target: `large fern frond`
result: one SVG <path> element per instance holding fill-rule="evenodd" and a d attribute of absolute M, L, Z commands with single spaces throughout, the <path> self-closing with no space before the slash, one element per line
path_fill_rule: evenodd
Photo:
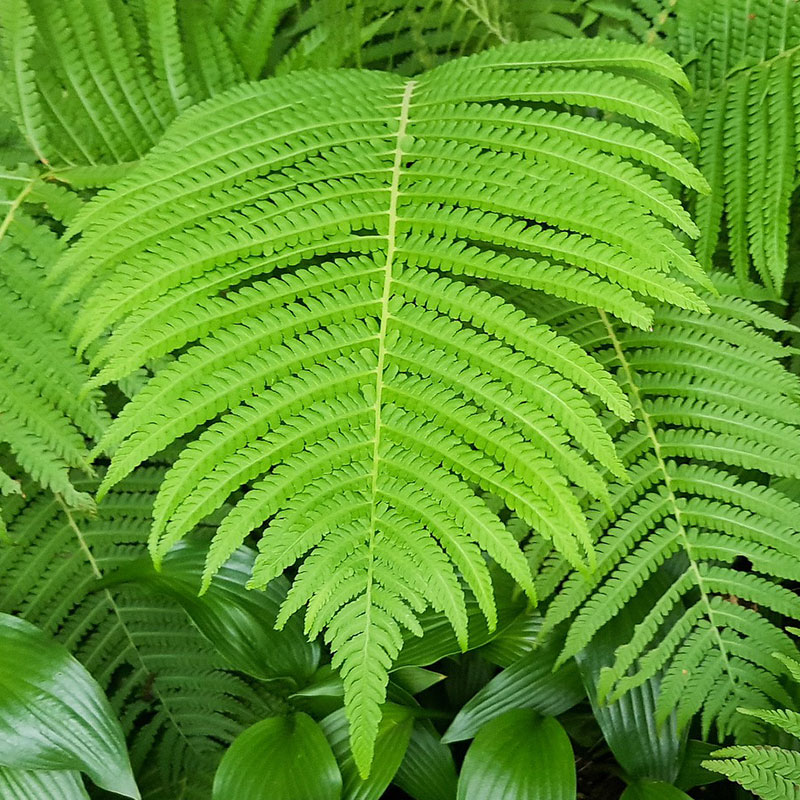
<path fill-rule="evenodd" d="M 150 800 L 170 800 L 176 797 L 208 799 L 215 765 L 227 745 L 245 725 L 281 708 L 280 702 L 251 688 L 237 676 L 221 668 L 221 659 L 191 624 L 183 611 L 162 596 L 133 589 L 97 590 L 96 580 L 144 554 L 155 492 L 163 476 L 163 469 L 143 468 L 131 476 L 107 497 L 98 516 L 89 519 L 71 511 L 56 497 L 26 485 L 27 498 L 12 498 L 9 504 L 9 541 L 0 545 L 0 610 L 21 615 L 58 637 L 92 673 L 106 691 L 129 737 L 130 755 L 144 796 Z M 91 491 L 97 483 L 77 483 L 82 490 Z"/>
<path fill-rule="evenodd" d="M 800 5 L 782 0 L 681 0 L 677 7 L 677 30 L 671 49 L 686 67 L 695 91 L 686 111 L 700 139 L 699 166 L 711 185 L 712 193 L 698 200 L 695 218 L 701 231 L 698 250 L 701 262 L 708 264 L 717 247 L 723 218 L 732 266 L 742 282 L 750 280 L 754 271 L 779 295 L 786 271 L 790 197 L 796 186 L 799 162 L 797 132 L 800 125 L 796 110 L 800 107 Z"/>
<path fill-rule="evenodd" d="M 156 559 L 242 487 L 247 489 L 217 530 L 208 559 L 206 581 L 253 530 L 261 530 L 261 551 L 252 583 L 259 587 L 305 555 L 282 618 L 305 605 L 308 631 L 326 630 L 342 669 L 357 760 L 366 770 L 391 662 L 401 647 L 401 626 L 417 631 L 416 614 L 429 604 L 446 613 L 463 643 L 466 629 L 459 571 L 492 624 L 495 614 L 485 552 L 533 594 L 529 570 L 513 536 L 475 491 L 476 486 L 499 497 L 578 566 L 592 549 L 572 486 L 603 496 L 601 471 L 622 472 L 612 442 L 586 396 L 594 395 L 621 417 L 630 416 L 629 402 L 601 365 L 573 343 L 468 280 L 498 278 L 601 307 L 621 319 L 648 327 L 651 298 L 694 309 L 707 307 L 680 274 L 702 281 L 704 274 L 671 228 L 694 232 L 692 221 L 652 170 L 701 187 L 700 174 L 650 129 L 690 136 L 669 86 L 683 76 L 669 58 L 633 45 L 555 42 L 512 45 L 443 66 L 414 80 L 370 72 L 309 73 L 241 87 L 186 113 L 130 179 L 89 206 L 70 233 L 81 236 L 61 266 L 72 292 L 91 286 L 75 330 L 84 347 L 111 330 L 94 357 L 98 383 L 114 380 L 168 353 L 176 358 L 156 374 L 120 415 L 101 446 L 114 455 L 103 491 L 152 454 L 186 434 L 196 433 L 167 477 L 156 505 L 151 547 Z M 619 121 L 603 122 L 596 110 L 614 112 Z"/>
<path fill-rule="evenodd" d="M 574 338 L 617 375 L 634 408 L 635 420 L 625 427 L 612 422 L 610 426 L 629 479 L 610 486 L 608 505 L 595 504 L 589 515 L 597 544 L 597 570 L 589 577 L 568 573 L 562 562 L 547 561 L 539 579 L 553 597 L 547 611 L 545 629 L 571 619 L 562 659 L 578 652 L 609 623 L 654 572 L 661 570 L 670 584 L 601 677 L 601 692 L 613 698 L 663 670 L 657 717 L 662 721 L 675 709 L 681 727 L 700 711 L 705 734 L 716 720 L 720 736 L 733 732 L 742 741 L 752 737 L 758 721 L 735 714 L 737 707 L 791 703 L 776 676 L 781 667 L 773 653 L 791 656 L 796 649 L 779 624 L 780 618 L 800 618 L 800 599 L 784 582 L 800 580 L 800 538 L 796 532 L 800 506 L 767 484 L 771 476 L 797 476 L 800 472 L 800 382 L 780 365 L 788 350 L 770 335 L 787 327 L 780 319 L 728 293 L 733 280 L 718 279 L 722 295 L 707 298 L 713 314 L 659 308 L 652 331 L 631 330 L 612 321 L 605 312 L 554 309 L 550 321 L 564 334 Z"/>
<path fill-rule="evenodd" d="M 0 206 L 4 211 L 0 223 L 0 447 L 12 451 L 19 467 L 43 486 L 60 494 L 70 506 L 90 505 L 89 496 L 74 489 L 69 472 L 72 467 L 90 472 L 87 439 L 100 437 L 108 418 L 96 390 L 84 397 L 80 396 L 89 373 L 67 341 L 71 315 L 69 307 L 53 308 L 54 292 L 46 281 L 49 271 L 64 249 L 55 231 L 39 220 L 45 209 L 63 218 L 72 214 L 81 205 L 77 197 L 57 185 L 47 182 L 34 168 L 0 169 Z M 0 486 L 2 494 L 14 488 L 6 480 Z"/>

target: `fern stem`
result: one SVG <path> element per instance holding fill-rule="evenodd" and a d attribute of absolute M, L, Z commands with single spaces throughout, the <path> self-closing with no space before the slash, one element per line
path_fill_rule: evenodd
<path fill-rule="evenodd" d="M 636 382 L 633 369 L 626 358 L 620 342 L 605 311 L 597 309 L 600 318 L 607 331 L 617 358 L 625 374 L 630 390 L 632 407 L 638 410 L 640 418 L 645 425 L 648 437 L 652 442 L 654 454 L 667 491 L 667 499 L 678 527 L 678 534 L 682 542 L 698 590 L 722 658 L 730 681 L 735 690 L 738 684 L 732 670 L 729 656 L 714 616 L 708 594 L 703 585 L 703 579 L 696 560 L 693 556 L 691 543 L 683 522 L 681 509 L 672 486 L 672 479 L 662 454 L 661 447 L 652 418 L 646 409 Z"/>
<path fill-rule="evenodd" d="M 78 525 L 69 506 L 57 492 L 55 496 L 65 515 L 69 526 L 74 533 L 81 549 L 93 573 L 98 580 L 102 579 L 104 575 L 97 562 L 82 531 Z M 104 594 L 141 668 L 147 676 L 151 671 L 144 661 L 128 627 L 125 622 L 121 611 L 109 589 L 102 589 Z M 153 694 L 157 696 L 160 704 L 175 729 L 190 749 L 194 750 L 191 741 L 183 731 L 170 710 L 169 705 L 154 684 L 152 689 Z"/>
<path fill-rule="evenodd" d="M 33 190 L 39 176 L 35 176 L 29 180 L 25 186 L 10 204 L 9 209 L 0 225 L 0 241 L 3 239 L 10 226 L 13 221 L 16 212 L 28 196 Z"/>

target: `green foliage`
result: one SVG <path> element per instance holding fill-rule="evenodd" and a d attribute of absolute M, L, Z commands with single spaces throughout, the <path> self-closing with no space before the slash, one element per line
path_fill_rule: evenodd
<path fill-rule="evenodd" d="M 623 328 L 604 313 L 554 307 L 550 319 L 564 334 L 584 343 L 611 370 L 631 398 L 636 418 L 625 427 L 609 421 L 629 478 L 610 486 L 608 504 L 596 503 L 589 514 L 597 544 L 597 570 L 590 576 L 566 575 L 561 561 L 545 565 L 539 578 L 553 597 L 545 618 L 545 630 L 572 617 L 562 659 L 577 653 L 638 593 L 645 581 L 663 565 L 669 584 L 602 675 L 599 694 L 614 697 L 664 670 L 656 720 L 663 721 L 675 709 L 681 728 L 701 711 L 704 736 L 716 719 L 720 737 L 732 731 L 739 739 L 751 739 L 760 727 L 735 713 L 737 706 L 791 701 L 775 676 L 779 665 L 772 653 L 794 654 L 795 646 L 778 625 L 780 617 L 800 618 L 800 599 L 781 583 L 800 578 L 795 524 L 800 508 L 788 497 L 765 484 L 765 477 L 795 476 L 800 468 L 800 422 L 795 398 L 799 383 L 779 362 L 787 350 L 769 334 L 787 328 L 784 322 L 749 302 L 726 293 L 731 281 L 718 279 L 719 297 L 708 297 L 712 315 L 664 308 L 657 311 L 652 332 Z"/>
<path fill-rule="evenodd" d="M 613 445 L 583 393 L 591 393 L 624 418 L 631 414 L 626 398 L 597 362 L 582 350 L 467 280 L 495 276 L 600 306 L 627 321 L 650 323 L 649 297 L 702 311 L 706 304 L 670 268 L 700 281 L 705 278 L 670 226 L 695 231 L 676 199 L 643 166 L 653 166 L 698 187 L 703 180 L 671 146 L 635 125 L 604 122 L 579 111 L 597 106 L 676 135 L 689 135 L 668 85 L 683 79 L 671 60 L 627 45 L 551 43 L 507 46 L 407 81 L 379 73 L 324 73 L 241 87 L 187 113 L 129 179 L 88 206 L 68 232 L 79 240 L 61 264 L 70 294 L 89 286 L 75 330 L 84 350 L 109 326 L 113 332 L 92 357 L 101 384 L 169 353 L 175 354 L 121 413 L 99 447 L 115 454 L 100 494 L 144 460 L 204 423 L 166 478 L 155 509 L 151 548 L 157 564 L 169 548 L 246 483 L 250 488 L 221 522 L 209 553 L 204 586 L 250 533 L 266 523 L 251 584 L 259 588 L 306 555 L 278 622 L 307 604 L 306 629 L 313 635 L 324 629 L 342 668 L 357 760 L 366 771 L 390 666 L 402 645 L 401 626 L 420 632 L 415 616 L 429 604 L 446 613 L 464 646 L 467 638 L 464 605 L 455 567 L 476 596 L 491 627 L 496 619 L 484 550 L 533 596 L 529 572 L 513 537 L 470 486 L 493 492 L 578 566 L 591 559 L 585 524 L 570 483 L 602 496 L 601 467 L 621 474 Z M 603 210 L 590 215 L 563 186 L 592 195 Z M 530 168 L 539 176 L 534 191 L 513 188 Z"/>
<path fill-rule="evenodd" d="M 136 779 L 146 800 L 308 797 L 374 800 L 400 790 L 415 800 L 467 798 L 732 799 L 736 783 L 767 800 L 800 793 L 798 701 L 797 648 L 784 626 L 799 619 L 800 415 L 792 264 L 798 155 L 798 3 L 773 0 L 0 0 L 0 464 L 0 615 L 22 630 L 30 621 L 60 642 L 22 658 L 0 649 L 0 726 L 38 713 L 36 725 L 12 724 L 0 740 L 0 799 L 98 800 L 108 793 L 82 783 L 81 769 L 108 785 L 129 777 L 91 736 L 72 738 L 85 760 L 25 761 L 38 743 L 67 741 L 72 725 L 4 687 L 19 677 L 7 653 L 56 674 L 66 646 L 103 689 L 124 730 Z M 71 702 L 63 686 L 51 708 Z"/>
<path fill-rule="evenodd" d="M 10 543 L 0 548 L 0 609 L 17 614 L 56 636 L 102 684 L 127 733 L 133 767 L 144 796 L 150 800 L 179 797 L 207 799 L 214 768 L 226 743 L 231 742 L 244 725 L 283 707 L 280 700 L 252 687 L 240 677 L 224 669 L 224 663 L 191 625 L 183 612 L 158 594 L 144 593 L 138 589 L 97 589 L 98 578 L 142 556 L 154 494 L 164 471 L 150 467 L 133 474 L 106 498 L 97 517 L 88 519 L 69 511 L 57 497 L 26 486 L 27 499 L 11 498 L 8 511 Z M 94 489 L 91 483 L 78 481 L 79 489 Z"/>
<path fill-rule="evenodd" d="M 715 4 L 711 12 L 707 0 L 680 0 L 672 52 L 684 64 L 695 91 L 686 111 L 701 141 L 697 162 L 712 188 L 711 194 L 697 200 L 695 219 L 702 232 L 698 247 L 700 261 L 709 264 L 718 243 L 721 223 L 724 215 L 727 251 L 736 274 L 743 283 L 751 279 L 753 272 L 778 295 L 786 274 L 790 199 L 797 183 L 798 153 L 796 109 L 800 106 L 800 5 L 782 0 L 735 0 Z"/>
<path fill-rule="evenodd" d="M 718 750 L 713 754 L 714 758 L 703 763 L 705 768 L 724 775 L 749 790 L 763 800 L 788 800 L 800 793 L 800 752 L 775 746 L 762 744 L 729 747 Z M 740 714 L 758 719 L 778 729 L 795 740 L 800 739 L 800 715 L 795 711 L 786 709 L 778 710 L 739 709 Z M 793 659 L 782 659 L 795 682 L 800 682 L 800 662 Z"/>
<path fill-rule="evenodd" d="M 68 219 L 81 204 L 76 196 L 32 168 L 1 168 L 0 179 L 0 202 L 5 210 L 0 228 L 0 445 L 4 451 L 11 450 L 18 465 L 0 472 L 0 494 L 19 492 L 19 467 L 41 485 L 59 494 L 71 507 L 89 507 L 93 502 L 88 494 L 75 489 L 70 478 L 70 467 L 91 473 L 87 439 L 100 436 L 109 417 L 96 390 L 83 397 L 81 393 L 90 373 L 79 363 L 67 339 L 73 311 L 70 306 L 54 307 L 55 292 L 45 278 L 65 248 L 52 224 L 41 222 L 42 215 L 48 212 L 60 222 Z"/>

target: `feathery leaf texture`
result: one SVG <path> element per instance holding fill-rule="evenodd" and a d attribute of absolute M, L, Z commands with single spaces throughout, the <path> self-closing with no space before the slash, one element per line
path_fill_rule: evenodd
<path fill-rule="evenodd" d="M 137 160 L 146 153 L 180 111 L 247 78 L 259 77 L 265 71 L 272 35 L 291 2 L 242 0 L 234 4 L 225 0 L 144 0 L 129 3 L 116 0 L 0 0 L 0 40 L 7 91 L 5 101 L 37 158 L 48 164 L 106 164 Z"/>
<path fill-rule="evenodd" d="M 252 531 L 262 531 L 252 584 L 259 587 L 305 556 L 281 618 L 307 606 L 306 627 L 313 635 L 324 629 L 343 675 L 355 756 L 363 772 L 368 768 L 391 664 L 402 645 L 401 627 L 418 632 L 417 614 L 429 605 L 446 613 L 463 644 L 467 629 L 459 572 L 492 625 L 496 614 L 484 552 L 533 595 L 531 576 L 517 542 L 475 488 L 499 497 L 579 568 L 592 559 L 587 529 L 572 486 L 603 496 L 602 471 L 622 474 L 614 448 L 587 396 L 594 396 L 623 419 L 631 415 L 626 397 L 599 363 L 570 341 L 471 282 L 492 277 L 592 304 L 633 324 L 650 325 L 652 300 L 703 311 L 706 304 L 683 278 L 707 280 L 673 228 L 693 233 L 693 222 L 654 172 L 702 188 L 702 177 L 656 131 L 691 137 L 671 89 L 684 76 L 667 56 L 635 45 L 554 41 L 510 45 L 447 64 L 408 82 L 394 74 L 348 71 L 307 73 L 239 87 L 188 111 L 130 177 L 86 207 L 69 232 L 79 239 L 60 264 L 68 295 L 87 290 L 74 333 L 84 349 L 95 343 L 96 384 L 117 380 L 167 354 L 172 356 L 121 413 L 99 446 L 114 456 L 100 493 L 180 436 L 195 433 L 162 485 L 150 547 L 157 560 L 192 527 L 242 488 L 246 490 L 220 525 L 209 552 L 206 582 Z M 619 121 L 604 122 L 595 111 L 613 112 Z"/>
<path fill-rule="evenodd" d="M 242 729 L 269 713 L 282 710 L 280 701 L 256 690 L 222 667 L 221 658 L 194 628 L 183 611 L 163 597 L 132 589 L 97 590 L 97 579 L 144 554 L 155 492 L 163 476 L 163 468 L 143 468 L 128 478 L 107 497 L 96 517 L 90 518 L 68 510 L 56 496 L 26 485 L 27 498 L 12 497 L 7 511 L 9 542 L 0 543 L 0 610 L 17 614 L 55 635 L 88 668 L 105 689 L 128 735 L 132 762 L 145 797 L 158 800 L 177 797 L 208 798 L 215 765 L 225 748 Z M 87 492 L 95 488 L 96 482 L 76 480 L 76 485 Z"/>
<path fill-rule="evenodd" d="M 608 505 L 595 503 L 588 516 L 597 545 L 597 569 L 588 580 L 553 560 L 545 560 L 538 579 L 544 594 L 552 594 L 543 631 L 571 619 L 562 659 L 578 652 L 610 622 L 658 569 L 670 584 L 601 676 L 600 691 L 612 699 L 663 670 L 657 718 L 662 721 L 675 709 L 681 727 L 700 712 L 704 736 L 715 722 L 721 737 L 731 733 L 745 743 L 758 733 L 760 720 L 735 714 L 738 706 L 790 705 L 791 701 L 775 675 L 781 670 L 778 656 L 791 657 L 797 649 L 779 625 L 780 618 L 800 618 L 800 599 L 781 583 L 800 579 L 800 538 L 795 530 L 800 506 L 766 483 L 773 476 L 797 476 L 800 471 L 800 382 L 779 363 L 788 351 L 769 334 L 787 325 L 754 304 L 729 295 L 734 278 L 717 277 L 720 296 L 708 298 L 711 315 L 666 308 L 658 309 L 651 332 L 625 328 L 601 312 L 554 307 L 547 319 L 562 333 L 572 337 L 612 371 L 630 398 L 636 417 L 629 425 L 608 422 L 629 478 L 610 486 Z"/>
<path fill-rule="evenodd" d="M 712 753 L 713 758 L 703 762 L 704 768 L 724 775 L 730 780 L 734 781 L 764 800 L 793 800 L 800 795 L 800 752 L 771 745 L 740 745 L 720 749 Z M 800 738 L 800 713 L 786 709 L 742 709 L 738 711 L 744 715 L 755 717 L 777 728 L 795 739 Z M 795 682 L 800 681 L 800 662 L 794 659 L 781 658 Z"/>
<path fill-rule="evenodd" d="M 4 211 L 0 224 L 0 448 L 14 454 L 18 467 L 11 470 L 14 481 L 6 475 L 0 481 L 0 494 L 14 491 L 20 468 L 43 486 L 61 495 L 70 507 L 91 506 L 89 494 L 75 490 L 68 474 L 72 467 L 91 472 L 87 439 L 100 437 L 108 417 L 95 390 L 87 398 L 79 397 L 90 374 L 67 340 L 71 318 L 70 307 L 53 308 L 54 290 L 46 284 L 47 275 L 64 248 L 55 232 L 38 220 L 43 208 L 62 220 L 74 213 L 80 202 L 75 195 L 58 185 L 47 182 L 34 168 L 0 169 L 0 205 Z"/>
<path fill-rule="evenodd" d="M 701 262 L 707 265 L 717 247 L 724 215 L 727 247 L 734 270 L 743 283 L 752 278 L 753 272 L 779 296 L 786 272 L 790 197 L 796 186 L 800 156 L 798 143 L 800 96 L 800 4 L 783 0 L 731 0 L 709 4 L 706 0 L 681 0 L 677 7 L 677 29 L 672 50 L 685 65 L 695 91 L 686 110 L 700 141 L 698 165 L 711 184 L 712 193 L 697 200 L 695 219 L 702 233 L 697 249 Z"/>

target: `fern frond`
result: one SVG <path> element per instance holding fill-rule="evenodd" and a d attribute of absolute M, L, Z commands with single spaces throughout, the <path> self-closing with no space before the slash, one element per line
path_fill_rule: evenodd
<path fill-rule="evenodd" d="M 560 564 L 544 564 L 539 581 L 553 597 L 546 615 L 545 630 L 571 618 L 562 660 L 582 650 L 660 567 L 671 583 L 600 678 L 601 692 L 613 698 L 663 671 L 657 718 L 664 719 L 675 710 L 682 726 L 700 711 L 704 735 L 715 721 L 721 737 L 731 733 L 745 742 L 758 728 L 758 719 L 735 714 L 737 707 L 790 704 L 786 691 L 774 676 L 780 671 L 779 655 L 791 657 L 796 648 L 778 624 L 780 618 L 798 619 L 800 601 L 783 583 L 799 579 L 800 541 L 795 533 L 799 505 L 753 476 L 796 476 L 800 468 L 800 408 L 797 403 L 798 381 L 779 364 L 788 350 L 765 333 L 786 325 L 750 302 L 724 296 L 707 298 L 713 312 L 705 317 L 690 311 L 659 309 L 651 332 L 622 328 L 602 312 L 582 312 L 552 303 L 551 324 L 591 351 L 616 377 L 630 398 L 637 418 L 627 427 L 609 423 L 630 480 L 610 486 L 608 505 L 595 504 L 588 516 L 597 545 L 598 570 L 588 579 L 579 575 L 566 576 Z"/>
<path fill-rule="evenodd" d="M 717 2 L 710 4 L 701 0 L 690 0 L 677 5 L 677 23 L 673 51 L 682 63 L 688 63 L 687 71 L 695 90 L 686 110 L 700 140 L 699 166 L 711 184 L 711 194 L 697 200 L 696 220 L 702 232 L 698 248 L 701 261 L 708 265 L 717 247 L 724 216 L 727 245 L 733 267 L 741 282 L 751 279 L 753 271 L 779 296 L 783 284 L 788 256 L 789 201 L 797 182 L 796 107 L 800 83 L 800 10 L 795 3 L 773 0 Z"/>
<path fill-rule="evenodd" d="M 80 395 L 89 374 L 69 344 L 67 333 L 70 317 L 67 308 L 51 311 L 55 292 L 45 284 L 48 272 L 64 250 L 56 233 L 33 217 L 43 204 L 53 214 L 68 219 L 80 204 L 74 194 L 47 184 L 36 171 L 21 168 L 17 170 L 4 169 L 0 175 L 0 205 L 4 213 L 0 228 L 0 442 L 13 453 L 18 466 L 43 486 L 59 494 L 72 506 L 90 506 L 90 497 L 73 489 L 69 471 L 74 467 L 90 472 L 90 461 L 86 441 L 90 438 L 100 438 L 108 417 L 95 390 L 85 398 Z"/>
<path fill-rule="evenodd" d="M 21 131 L 40 160 L 50 164 L 109 164 L 136 160 L 150 149 L 179 111 L 243 80 L 254 64 L 250 36 L 263 34 L 269 48 L 269 28 L 277 25 L 287 4 L 263 3 L 276 9 L 250 31 L 251 13 L 240 3 L 237 15 L 213 0 L 163 0 L 128 3 L 112 0 L 2 0 L 0 15 L 6 84 L 9 88 L 9 104 Z"/>
<path fill-rule="evenodd" d="M 463 604 L 453 571 L 458 570 L 492 623 L 495 613 L 485 553 L 533 595 L 532 580 L 516 540 L 475 489 L 494 494 L 581 568 L 591 560 L 591 545 L 573 486 L 603 496 L 602 470 L 622 474 L 613 444 L 588 399 L 591 395 L 627 419 L 629 402 L 596 358 L 472 281 L 491 276 L 594 302 L 623 318 L 648 325 L 651 298 L 702 311 L 706 304 L 682 278 L 705 279 L 671 225 L 691 230 L 689 219 L 651 167 L 659 159 L 697 186 L 700 176 L 654 130 L 690 135 L 669 86 L 684 79 L 668 57 L 624 44 L 551 42 L 512 45 L 449 64 L 413 80 L 372 72 L 310 73 L 237 88 L 186 113 L 130 177 L 87 207 L 69 233 L 78 240 L 60 266 L 72 293 L 92 285 L 75 328 L 82 347 L 95 346 L 96 383 L 120 379 L 157 358 L 172 355 L 121 413 L 100 447 L 115 454 L 101 494 L 141 462 L 184 435 L 193 434 L 160 492 L 150 544 L 156 561 L 206 515 L 235 498 L 208 552 L 206 582 L 252 531 L 263 530 L 253 584 L 259 587 L 304 556 L 292 609 L 307 605 L 307 629 L 326 629 L 343 674 L 357 762 L 366 771 L 392 661 L 424 605 L 434 604 L 463 636 Z M 597 109 L 617 115 L 613 125 L 598 117 Z"/>
<path fill-rule="evenodd" d="M 44 628 L 66 645 L 104 687 L 129 737 L 131 757 L 140 786 L 148 796 L 208 797 L 214 768 L 226 745 L 247 725 L 282 708 L 281 701 L 257 691 L 222 667 L 220 657 L 192 626 L 184 612 L 163 597 L 137 589 L 97 590 L 97 579 L 143 555 L 154 496 L 164 470 L 147 468 L 137 471 L 107 497 L 98 515 L 88 519 L 68 510 L 58 498 L 26 485 L 27 498 L 13 497 L 8 509 L 9 541 L 0 545 L 0 609 L 19 615 Z M 78 482 L 78 487 L 87 493 L 95 488 L 95 482 Z"/>

